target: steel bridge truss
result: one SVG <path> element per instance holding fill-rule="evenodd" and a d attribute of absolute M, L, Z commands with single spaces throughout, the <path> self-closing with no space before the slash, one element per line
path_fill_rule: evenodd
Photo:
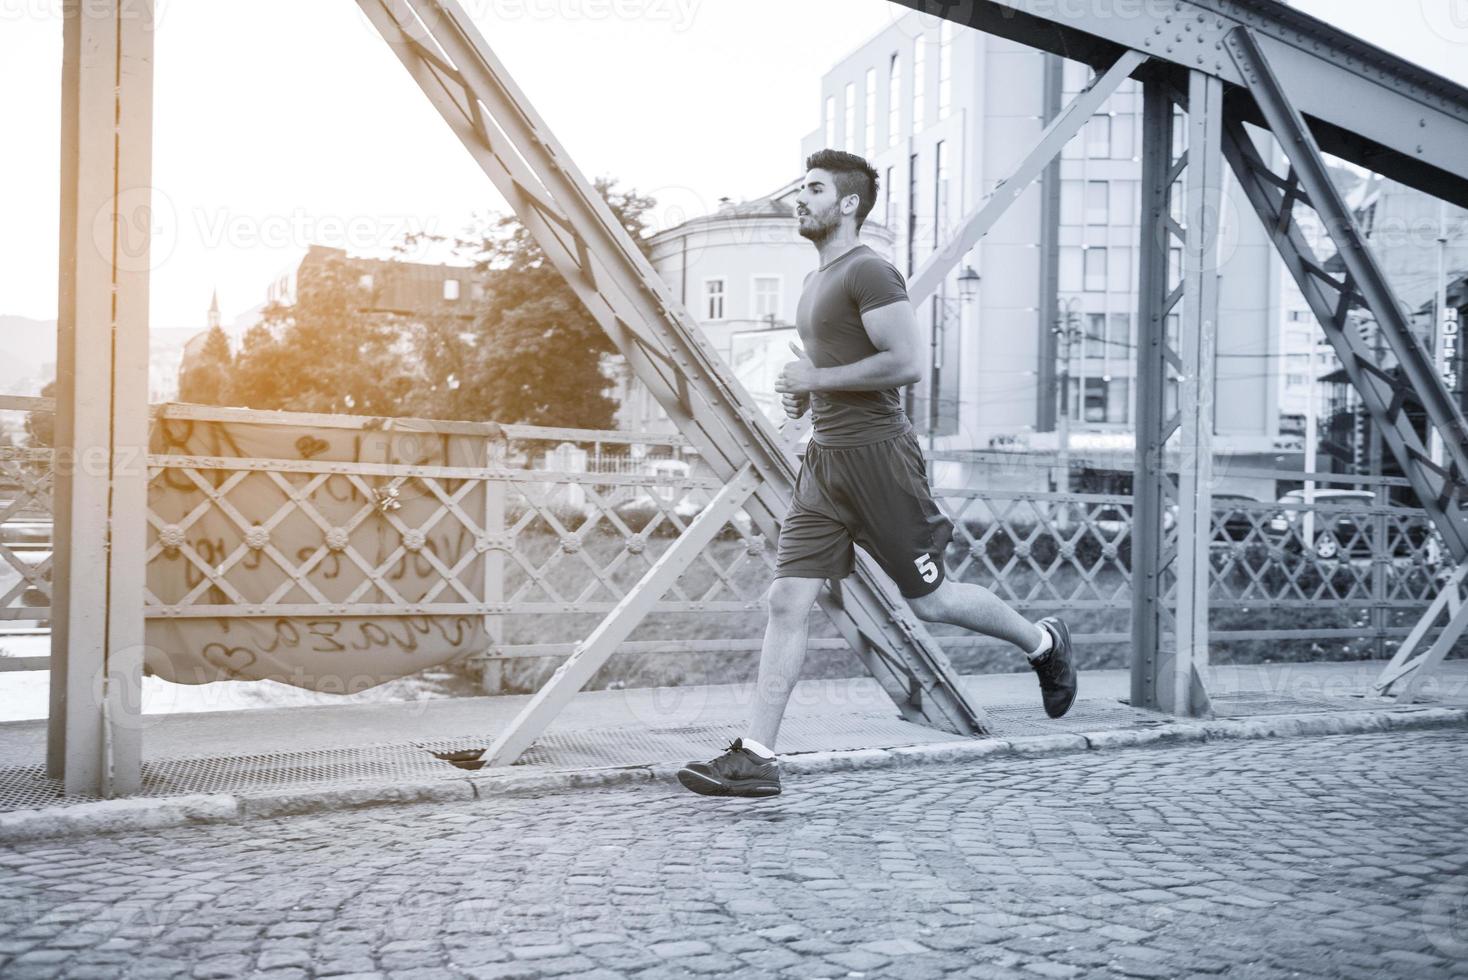
<path fill-rule="evenodd" d="M 1393 82 L 1402 86 L 1385 96 L 1427 99 L 1421 76 L 1399 62 L 1370 67 L 1349 58 L 1336 65 L 1282 46 L 1289 33 L 1257 12 L 1259 5 L 1229 0 L 1176 0 L 1154 30 L 1138 34 L 1137 18 L 1106 16 L 1100 5 L 1083 5 L 1080 15 L 1051 19 L 1042 3 L 971 1 L 959 4 L 902 1 L 918 10 L 1091 61 L 1099 77 L 1055 118 L 1016 172 L 962 220 L 952 243 L 936 252 L 913 279 L 913 301 L 926 299 L 1078 129 L 1076 118 L 1098 106 L 1128 74 L 1144 79 L 1144 141 L 1133 560 L 1133 702 L 1189 716 L 1211 713 L 1202 671 L 1207 666 L 1213 359 L 1217 344 L 1218 226 L 1226 161 L 1308 302 L 1454 560 L 1468 558 L 1468 426 L 1404 314 L 1353 215 L 1330 179 L 1315 129 L 1328 133 L 1333 149 L 1437 194 L 1464 201 L 1468 175 L 1426 167 L 1424 157 L 1447 169 L 1465 165 L 1446 150 L 1468 137 L 1468 100 L 1435 98 L 1431 109 L 1418 105 L 1421 136 L 1415 160 L 1380 145 L 1364 155 L 1346 127 L 1348 119 L 1379 139 L 1399 139 L 1401 119 L 1373 119 L 1321 97 L 1321 85 L 1337 84 L 1378 105 Z M 1406 702 L 1468 628 L 1468 604 L 1460 602 L 1463 576 L 1455 573 L 1377 681 L 1374 690 Z M 1347 271 L 1337 279 L 1314 253 L 1293 215 L 1299 205 L 1315 209 Z M 1260 30 L 1309 96 L 1316 128 L 1307 123 L 1265 52 Z M 1367 311 L 1395 357 L 1396 371 L 1378 363 L 1350 316 L 1357 308 Z M 1283 178 L 1270 169 L 1244 127 L 1260 123 L 1284 151 L 1291 167 Z M 1174 106 L 1187 114 L 1186 150 L 1173 158 Z M 1169 247 L 1176 245 L 1183 256 L 1180 282 L 1170 282 Z M 1177 440 L 1180 463 L 1174 475 L 1163 466 L 1170 440 Z M 1441 437 L 1447 460 L 1439 466 L 1428 449 L 1434 432 Z M 1434 643 L 1424 641 L 1445 610 L 1450 618 Z M 1410 409 L 1427 417 L 1427 433 L 1419 433 L 1409 420 Z M 1170 505 L 1178 512 L 1174 529 L 1164 530 L 1162 516 Z M 1169 376 L 1176 381 L 1177 405 L 1167 405 Z"/>
<path fill-rule="evenodd" d="M 1264 223 L 1455 559 L 1468 553 L 1468 524 L 1462 512 L 1468 429 L 1410 329 L 1323 164 L 1322 148 L 1450 200 L 1468 204 L 1468 92 L 1284 7 L 1258 0 L 1172 0 L 1141 13 L 1129 2 L 1083 4 L 1062 13 L 1045 0 L 900 0 L 906 5 L 1097 67 L 1098 79 L 1053 121 L 1016 170 L 913 279 L 912 298 L 921 303 L 1127 76 L 1144 81 L 1145 138 L 1134 557 L 1134 702 L 1193 716 L 1209 712 L 1201 671 L 1207 664 L 1212 362 L 1217 330 L 1217 220 L 1226 160 Z M 152 90 L 151 3 L 80 15 L 80 0 L 67 0 L 63 79 L 62 232 L 57 447 L 109 445 L 110 465 L 58 476 L 53 701 L 47 768 L 71 790 L 126 792 L 137 785 L 140 737 L 124 695 L 139 684 L 143 599 L 140 560 L 145 523 L 145 467 L 121 465 L 125 454 L 146 452 L 147 244 L 119 240 L 147 201 Z M 792 494 L 796 461 L 786 443 L 701 337 L 697 327 L 545 125 L 456 0 L 357 0 L 359 6 L 630 365 L 723 483 L 712 502 L 578 647 L 486 754 L 488 766 L 512 764 L 672 585 L 713 533 L 739 509 L 772 541 Z M 854 576 L 824 588 L 819 603 L 907 719 L 958 733 L 983 734 L 986 718 L 964 697 L 944 653 L 864 554 Z M 1468 624 L 1460 571 L 1445 588 L 1379 683 L 1407 699 Z M 1347 268 L 1338 280 L 1311 253 L 1292 214 L 1301 204 L 1318 210 Z M 1388 373 L 1369 356 L 1346 316 L 1358 304 L 1370 312 L 1395 354 L 1400 373 Z M 1292 163 L 1287 177 L 1272 173 L 1243 127 L 1246 121 L 1268 127 Z M 1418 404 L 1447 448 L 1447 465 L 1435 465 L 1406 413 Z M 1186 109 L 1187 148 L 1173 157 L 1174 106 Z M 112 343 L 79 343 L 79 327 L 109 324 Z M 1424 653 L 1425 636 L 1444 610 L 1450 625 Z M 1168 249 L 1182 245 L 1180 281 L 1170 282 Z M 1176 477 L 1163 472 L 1170 441 L 1180 449 Z M 1171 500 L 1179 510 L 1174 532 L 1164 533 L 1162 516 Z M 108 568 L 107 576 L 68 576 L 80 567 Z M 1177 381 L 1177 405 L 1169 404 L 1169 372 Z"/>
<path fill-rule="evenodd" d="M 702 338 L 697 327 L 545 125 L 456 0 L 359 0 L 359 5 L 437 109 L 655 397 L 728 488 L 716 497 L 715 508 L 743 507 L 764 535 L 774 541 L 794 487 L 794 458 L 772 426 Z M 944 653 L 865 555 L 853 577 L 823 589 L 819 604 L 908 719 L 960 734 L 982 734 L 987 730 L 983 713 L 965 697 Z M 511 765 L 645 615 L 721 523 L 697 520 L 596 630 L 582 643 L 488 750 L 487 765 Z"/>

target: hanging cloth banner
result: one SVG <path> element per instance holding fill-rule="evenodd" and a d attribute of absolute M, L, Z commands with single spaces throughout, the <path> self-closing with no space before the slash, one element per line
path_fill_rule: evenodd
<path fill-rule="evenodd" d="M 168 681 L 193 684 L 229 679 L 269 679 L 316 691 L 350 693 L 488 649 L 483 613 L 488 548 L 485 473 L 494 436 L 440 431 L 425 420 L 389 420 L 377 427 L 350 428 L 157 418 L 152 425 L 150 453 L 191 458 L 191 464 L 151 468 L 146 668 Z M 455 476 L 405 477 L 388 469 L 395 465 L 457 468 Z M 288 607 L 279 615 L 231 615 L 220 607 Z M 222 616 L 188 615 L 199 606 L 214 607 Z M 252 468 L 283 460 L 270 469 L 230 468 L 236 458 Z M 371 615 L 344 615 L 366 606 Z"/>

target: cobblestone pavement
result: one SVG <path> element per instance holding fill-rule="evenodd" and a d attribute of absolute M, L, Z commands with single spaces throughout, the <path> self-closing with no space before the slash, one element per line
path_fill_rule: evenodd
<path fill-rule="evenodd" d="M 1468 977 L 1468 732 L 1457 730 L 1273 741 L 1229 742 L 1036 758 L 1002 758 L 971 766 L 787 777 L 784 797 L 752 802 L 694 797 L 672 784 L 463 804 L 403 807 L 0 848 L 0 977 L 294 977 L 357 974 L 397 978 L 781 976 L 988 976 Z"/>

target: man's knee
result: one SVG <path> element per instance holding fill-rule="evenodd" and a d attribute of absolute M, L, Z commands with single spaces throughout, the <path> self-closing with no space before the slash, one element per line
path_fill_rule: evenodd
<path fill-rule="evenodd" d="M 935 590 L 925 595 L 908 599 L 909 606 L 918 617 L 928 621 L 937 621 L 943 619 L 947 611 L 950 588 L 950 583 L 946 580 Z"/>
<path fill-rule="evenodd" d="M 789 623 L 798 623 L 807 619 L 820 586 L 820 580 L 792 578 L 776 578 L 771 584 L 765 598 L 768 614 L 772 620 Z"/>

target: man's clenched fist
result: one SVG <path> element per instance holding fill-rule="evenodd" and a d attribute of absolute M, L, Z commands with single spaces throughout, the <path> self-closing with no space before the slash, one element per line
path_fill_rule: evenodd
<path fill-rule="evenodd" d="M 781 394 L 782 408 L 789 419 L 797 419 L 804 415 L 810 406 L 810 395 Z"/>

